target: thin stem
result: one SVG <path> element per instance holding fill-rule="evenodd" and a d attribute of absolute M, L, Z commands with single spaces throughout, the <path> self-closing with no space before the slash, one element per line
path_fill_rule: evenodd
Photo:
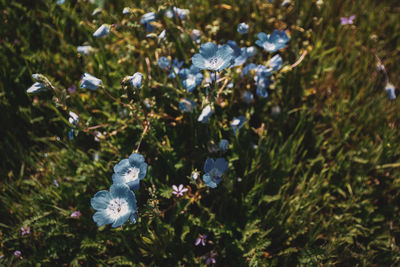
<path fill-rule="evenodd" d="M 301 63 L 307 54 L 308 53 L 307 50 L 305 50 L 300 57 L 295 63 L 290 66 L 290 68 L 294 68 Z"/>
<path fill-rule="evenodd" d="M 136 108 L 133 106 L 132 105 L 121 102 L 120 100 L 112 96 L 105 88 L 106 87 L 102 87 L 107 96 L 118 103 L 122 105 L 131 109 L 131 110 L 135 110 Z"/>
<path fill-rule="evenodd" d="M 380 58 L 374 53 L 375 57 L 380 65 L 382 69 L 383 73 L 384 72 L 386 83 L 389 83 L 389 77 L 385 67 Z"/>

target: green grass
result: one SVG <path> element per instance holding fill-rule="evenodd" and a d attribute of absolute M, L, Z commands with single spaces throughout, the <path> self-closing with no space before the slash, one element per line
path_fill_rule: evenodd
<path fill-rule="evenodd" d="M 260 0 L 176 1 L 105 1 L 103 13 L 96 17 L 90 15 L 96 6 L 82 1 L 70 1 L 60 6 L 53 1 L 0 1 L 2 26 L 0 32 L 0 123 L 0 185 L 0 245 L 1 265 L 41 266 L 80 265 L 195 266 L 205 264 L 202 256 L 211 251 L 216 252 L 217 266 L 397 266 L 400 262 L 400 210 L 400 117 L 398 100 L 388 101 L 385 91 L 385 76 L 376 69 L 375 55 L 382 59 L 393 85 L 399 86 L 400 28 L 398 17 L 400 6 L 396 1 L 324 1 L 320 8 L 312 1 L 293 1 L 289 7 L 281 7 L 279 2 L 272 4 Z M 242 46 L 254 45 L 258 31 L 270 32 L 276 28 L 290 30 L 291 39 L 287 48 L 280 52 L 286 66 L 294 64 L 306 50 L 306 55 L 298 66 L 279 73 L 267 99 L 258 98 L 249 106 L 240 101 L 240 94 L 248 86 L 254 90 L 252 78 L 243 81 L 233 68 L 223 74 L 236 84 L 222 93 L 226 106 L 215 105 L 215 111 L 208 124 L 197 123 L 200 107 L 193 114 L 179 112 L 179 99 L 188 95 L 177 80 L 170 79 L 157 65 L 156 58 L 163 56 L 179 57 L 187 67 L 198 48 L 187 35 L 194 27 L 203 31 L 202 42 L 211 41 L 218 43 L 235 40 Z M 139 223 L 114 229 L 109 226 L 98 228 L 91 218 L 94 213 L 89 201 L 97 191 L 109 189 L 114 165 L 138 147 L 146 119 L 151 121 L 150 128 L 139 147 L 149 166 L 148 173 L 136 194 L 139 211 Z M 78 89 L 78 93 L 66 96 L 64 104 L 58 104 L 51 92 L 28 96 L 26 90 L 33 82 L 30 74 L 42 73 L 63 92 L 73 84 L 79 85 L 80 76 L 86 71 L 103 80 L 108 93 L 126 104 L 130 97 L 120 83 L 122 78 L 137 71 L 145 74 L 145 84 L 132 111 L 111 99 L 104 90 L 92 91 Z M 210 144 L 219 142 L 222 137 L 230 141 L 230 150 L 225 156 L 229 162 L 229 171 L 216 189 L 209 189 L 188 179 L 193 169 L 203 170 L 204 159 L 221 155 L 209 152 Z M 150 40 L 139 21 L 142 13 L 160 10 L 170 5 L 191 9 L 187 21 L 161 19 L 157 26 L 168 30 L 167 41 L 162 43 Z M 172 184 L 190 185 L 193 192 L 198 191 L 202 199 L 171 198 Z M 80 131 L 73 141 L 67 139 L 69 128 L 67 107 L 80 115 Z M 116 24 L 112 34 L 102 39 L 94 39 L 91 34 L 103 23 Z M 245 115 L 248 121 L 236 138 L 232 133 L 230 122 L 237 115 Z M 76 47 L 86 42 L 98 49 L 91 56 L 77 56 Z M 241 37 L 235 30 L 241 21 L 250 23 L 250 33 Z M 340 26 L 340 17 L 356 14 L 355 25 Z M 271 54 L 259 50 L 253 61 L 259 64 L 267 62 Z M 207 234 L 209 242 L 206 247 L 193 245 L 199 234 Z M 95 125 L 106 137 L 99 142 L 93 141 L 94 130 L 87 129 Z M 121 11 L 126 6 L 138 8 L 133 15 L 123 17 Z M 197 90 L 194 96 L 198 103 L 205 97 L 203 89 Z M 31 234 L 21 236 L 21 226 L 31 226 Z M 276 118 L 270 112 L 278 104 L 282 111 Z M 69 217 L 76 209 L 83 215 L 77 219 Z M 151 110 L 142 107 L 144 98 L 152 104 Z M 14 250 L 21 250 L 23 259 L 13 257 Z M 93 160 L 95 153 L 101 157 L 97 162 Z"/>

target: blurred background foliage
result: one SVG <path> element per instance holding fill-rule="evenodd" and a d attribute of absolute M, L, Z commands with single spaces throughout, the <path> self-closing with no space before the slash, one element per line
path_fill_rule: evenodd
<path fill-rule="evenodd" d="M 400 30 L 398 1 L 293 1 L 282 7 L 280 1 L 243 0 L 139 1 L 67 1 L 59 6 L 55 1 L 0 1 L 1 18 L 0 41 L 0 123 L 0 173 L 1 177 L 0 214 L 0 262 L 5 265 L 88 265 L 189 266 L 205 264 L 204 256 L 210 251 L 216 252 L 216 266 L 397 266 L 400 261 L 399 191 L 400 183 L 399 103 L 386 99 L 384 75 L 376 69 L 375 54 L 382 60 L 394 85 L 399 86 Z M 243 45 L 254 45 L 257 33 L 286 28 L 292 40 L 281 54 L 286 65 L 292 64 L 307 50 L 304 60 L 292 70 L 279 73 L 267 99 L 258 99 L 249 107 L 239 100 L 241 93 L 252 81 L 242 81 L 233 68 L 225 75 L 234 79 L 234 88 L 225 90 L 222 96 L 227 105 L 218 107 L 207 125 L 196 122 L 201 109 L 197 108 L 193 114 L 179 112 L 179 99 L 187 94 L 178 80 L 171 80 L 156 64 L 160 56 L 178 57 L 188 66 L 197 48 L 188 35 L 195 28 L 202 31 L 202 42 L 211 41 L 218 43 L 234 40 Z M 91 218 L 94 212 L 89 205 L 90 199 L 97 191 L 109 188 L 114 165 L 131 153 L 139 143 L 146 119 L 151 121 L 150 130 L 141 143 L 140 150 L 149 165 L 148 173 L 137 193 L 139 220 L 135 225 L 126 224 L 121 228 L 97 227 Z M 222 138 L 230 140 L 230 149 L 226 155 L 230 170 L 217 188 L 196 190 L 199 185 L 188 178 L 194 168 L 202 171 L 205 158 L 222 156 L 208 150 Z M 58 104 L 50 92 L 28 95 L 25 90 L 33 83 L 31 76 L 35 72 L 45 74 L 54 85 L 64 91 L 79 84 L 80 77 L 86 71 L 103 80 L 107 90 L 89 91 L 80 89 L 65 100 L 69 110 Z M 159 18 L 156 33 L 167 28 L 167 40 L 162 42 L 148 38 L 139 20 L 143 13 L 162 10 L 173 5 L 191 10 L 188 20 Z M 125 103 L 121 79 L 138 71 L 146 74 L 140 100 L 130 109 L 109 98 L 108 93 Z M 190 184 L 194 194 L 181 199 L 171 198 L 172 184 Z M 81 130 L 75 129 L 76 137 L 68 140 L 68 110 L 79 114 Z M 229 123 L 237 115 L 245 115 L 249 121 L 235 138 Z M 96 40 L 91 34 L 103 23 L 114 24 L 111 35 Z M 75 48 L 86 43 L 97 49 L 92 55 L 78 55 Z M 241 37 L 236 30 L 237 25 L 244 21 L 250 24 L 250 33 Z M 340 17 L 356 14 L 355 25 L 340 25 Z M 198 234 L 207 234 L 207 247 L 193 245 Z M 257 62 L 266 62 L 270 56 L 258 49 Z M 136 10 L 130 16 L 122 16 L 122 9 L 127 6 Z M 31 226 L 31 234 L 21 236 L 21 226 Z M 204 90 L 199 88 L 193 98 L 200 100 L 204 95 Z M 93 16 L 92 12 L 99 5 L 103 7 L 101 14 Z M 71 218 L 71 213 L 78 210 L 83 214 L 78 218 Z M 101 133 L 100 142 L 93 140 L 97 130 Z M 280 114 L 270 113 L 275 106 L 280 106 Z M 17 259 L 12 253 L 21 250 L 22 259 Z M 142 107 L 143 100 L 150 102 L 151 108 Z"/>

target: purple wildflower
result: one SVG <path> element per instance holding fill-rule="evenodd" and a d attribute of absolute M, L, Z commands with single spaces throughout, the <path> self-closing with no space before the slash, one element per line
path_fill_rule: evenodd
<path fill-rule="evenodd" d="M 181 183 L 178 188 L 176 185 L 173 185 L 172 187 L 174 191 L 171 193 L 177 196 L 175 197 L 179 197 L 183 196 L 183 193 L 189 191 L 187 190 L 189 189 L 185 188 L 184 187 Z"/>
<path fill-rule="evenodd" d="M 82 215 L 80 211 L 74 211 L 71 215 L 70 217 L 73 218 L 78 218 Z"/>
<path fill-rule="evenodd" d="M 197 238 L 195 242 L 195 246 L 198 246 L 200 243 L 204 246 L 206 246 L 206 241 L 207 235 L 199 235 L 199 237 Z"/>
<path fill-rule="evenodd" d="M 215 258 L 216 254 L 217 253 L 211 252 L 210 252 L 208 256 L 206 258 L 206 263 L 207 265 L 212 263 L 213 264 L 217 263 L 216 262 Z"/>
<path fill-rule="evenodd" d="M 24 227 L 19 228 L 21 229 L 21 235 L 24 236 L 22 235 L 26 235 L 30 234 L 30 228 L 28 225 L 26 228 Z"/>
<path fill-rule="evenodd" d="M 58 187 L 59 187 L 59 184 L 57 180 L 55 180 L 53 181 L 55 186 Z"/>
<path fill-rule="evenodd" d="M 349 16 L 351 17 L 342 17 L 340 18 L 341 22 L 341 25 L 353 24 L 354 20 L 357 17 L 354 15 Z"/>
<path fill-rule="evenodd" d="M 14 256 L 18 258 L 22 258 L 22 254 L 21 251 L 17 250 L 14 252 Z"/>
<path fill-rule="evenodd" d="M 67 89 L 68 93 L 73 94 L 77 91 L 77 86 L 74 84 L 72 85 Z"/>

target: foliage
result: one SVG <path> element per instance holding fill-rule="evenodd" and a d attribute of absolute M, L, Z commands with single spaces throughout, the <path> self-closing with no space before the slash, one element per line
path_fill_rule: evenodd
<path fill-rule="evenodd" d="M 292 1 L 283 7 L 280 1 L 253 0 L 131 1 L 66 1 L 61 6 L 54 1 L 1 1 L 0 72 L 1 147 L 0 242 L 0 263 L 6 265 L 128 265 L 149 266 L 204 265 L 208 253 L 214 251 L 217 266 L 308 266 L 321 265 L 394 266 L 400 263 L 399 237 L 400 158 L 399 103 L 386 97 L 384 73 L 376 69 L 376 55 L 382 60 L 393 84 L 399 86 L 400 27 L 397 1 Z M 234 39 L 240 46 L 254 46 L 259 32 L 271 33 L 276 29 L 290 32 L 290 41 L 280 54 L 285 66 L 274 75 L 267 99 L 258 97 L 248 106 L 240 97 L 245 90 L 255 91 L 253 77 L 242 78 L 238 67 L 221 71 L 223 81 L 206 87 L 204 83 L 191 93 L 182 86 L 178 75 L 172 80 L 156 63 L 162 56 L 184 60 L 184 67 L 189 68 L 192 56 L 198 52 L 199 45 L 190 38 L 191 29 L 202 30 L 201 41 L 222 44 Z M 139 217 L 136 224 L 125 223 L 121 228 L 97 227 L 92 218 L 95 211 L 90 207 L 90 200 L 98 190 L 107 190 L 112 183 L 113 167 L 138 149 L 148 164 L 147 174 L 135 192 Z M 147 12 L 160 12 L 176 5 L 191 11 L 186 19 L 159 17 L 154 24 L 157 34 L 166 28 L 165 40 L 148 34 L 139 19 Z M 209 188 L 201 181 L 205 159 L 226 157 L 229 167 L 217 188 Z M 26 94 L 34 73 L 44 74 L 59 92 L 50 90 L 33 95 Z M 102 80 L 104 87 L 95 91 L 80 89 L 75 93 L 68 89 L 78 86 L 82 73 L 89 73 Z M 196 120 L 207 103 L 208 92 L 214 100 L 214 113 L 204 125 Z M 120 81 L 137 72 L 144 73 L 143 86 L 139 91 Z M 191 113 L 179 111 L 179 101 L 188 96 L 200 105 Z M 232 130 L 231 119 L 243 115 L 247 121 L 235 136 Z M 97 39 L 91 35 L 103 24 L 113 25 L 109 35 Z M 253 60 L 258 64 L 266 64 L 273 55 L 259 49 Z M 189 191 L 179 198 L 172 195 L 172 185 L 186 184 Z M 95 51 L 88 55 L 77 54 L 76 47 L 85 44 L 93 46 Z M 229 149 L 225 154 L 215 149 L 222 138 L 230 141 Z M 356 14 L 354 25 L 340 25 L 340 17 Z M 76 126 L 68 123 L 69 110 L 79 115 L 79 121 Z M 242 35 L 236 31 L 240 22 L 249 24 L 249 33 Z M 196 238 L 207 234 L 206 246 L 195 246 Z M 201 170 L 198 180 L 190 178 L 193 170 Z M 22 236 L 20 228 L 30 226 L 31 233 Z M 123 7 L 131 7 L 132 15 L 122 15 Z M 91 15 L 98 6 L 104 7 L 99 15 Z M 73 218 L 70 214 L 79 210 L 83 215 Z M 14 257 L 15 250 L 21 250 L 22 258 Z M 67 134 L 72 128 L 74 137 L 71 141 Z M 234 83 L 233 87 L 224 86 L 225 81 Z M 292 65 L 303 55 L 297 66 Z"/>

